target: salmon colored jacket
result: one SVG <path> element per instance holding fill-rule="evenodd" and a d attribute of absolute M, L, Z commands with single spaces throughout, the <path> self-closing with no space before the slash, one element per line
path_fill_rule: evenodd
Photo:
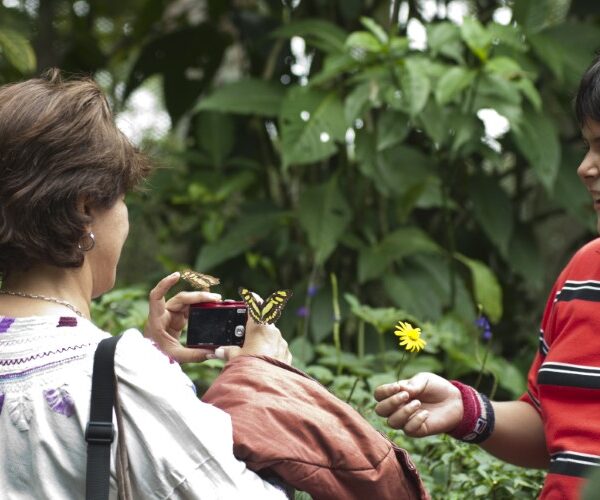
<path fill-rule="evenodd" d="M 262 475 L 276 475 L 292 487 L 307 492 L 316 500 L 374 500 L 429 499 L 428 495 L 408 454 L 377 431 L 352 407 L 331 394 L 323 385 L 299 370 L 266 356 L 239 356 L 228 362 L 223 371 L 202 398 L 205 402 L 215 405 L 230 414 L 233 423 L 234 455 L 246 463 L 249 468 Z"/>

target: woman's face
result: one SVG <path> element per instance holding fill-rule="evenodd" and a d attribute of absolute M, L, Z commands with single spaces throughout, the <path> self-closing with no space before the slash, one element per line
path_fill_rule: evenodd
<path fill-rule="evenodd" d="M 115 285 L 116 271 L 122 248 L 127 237 L 129 229 L 128 210 L 122 195 L 113 206 L 108 209 L 92 210 L 92 224 L 91 229 L 95 237 L 95 246 L 85 255 L 91 269 L 93 281 L 92 298 L 96 297 L 108 291 Z"/>
<path fill-rule="evenodd" d="M 577 170 L 578 175 L 590 193 L 592 198 L 597 217 L 597 229 L 600 234 L 600 123 L 589 118 L 582 129 L 582 136 L 587 149 L 587 152 Z"/>

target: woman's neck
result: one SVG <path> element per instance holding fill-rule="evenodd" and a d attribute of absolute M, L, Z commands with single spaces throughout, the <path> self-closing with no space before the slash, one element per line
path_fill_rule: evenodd
<path fill-rule="evenodd" d="M 86 276 L 85 268 L 69 269 L 58 268 L 53 266 L 37 266 L 21 273 L 12 273 L 2 282 L 2 290 L 23 294 L 19 296 L 11 295 L 0 295 L 0 314 L 7 316 L 24 316 L 54 314 L 77 311 L 86 317 L 90 318 L 90 306 L 92 289 L 91 282 Z M 45 297 L 45 299 L 28 297 L 22 295 Z M 71 305 L 72 307 L 67 306 L 56 301 L 63 301 Z M 47 299 L 57 299 L 55 302 Z"/>

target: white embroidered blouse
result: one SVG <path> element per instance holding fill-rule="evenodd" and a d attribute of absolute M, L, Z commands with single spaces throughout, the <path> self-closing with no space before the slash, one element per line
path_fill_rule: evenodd
<path fill-rule="evenodd" d="M 86 446 L 84 435 L 89 413 L 93 356 L 97 342 L 109 336 L 87 320 L 73 317 L 45 316 L 14 318 L 0 316 L 0 499 L 57 499 L 84 498 L 85 486 Z M 188 377 L 136 330 L 127 330 L 116 347 L 115 364 L 124 423 L 134 499 L 285 499 L 285 494 L 255 474 L 233 456 L 232 428 L 230 418 L 226 413 L 199 400 Z M 111 499 L 117 496 L 115 461 L 117 439 L 112 444 L 111 479 Z"/>

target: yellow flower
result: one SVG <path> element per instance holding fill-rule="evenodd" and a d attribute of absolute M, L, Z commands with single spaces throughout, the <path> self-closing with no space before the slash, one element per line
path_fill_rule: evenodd
<path fill-rule="evenodd" d="M 410 323 L 401 321 L 399 321 L 394 332 L 396 336 L 400 337 L 399 345 L 404 346 L 405 350 L 412 352 L 418 352 L 423 349 L 427 342 L 421 339 L 421 329 L 413 327 Z"/>

